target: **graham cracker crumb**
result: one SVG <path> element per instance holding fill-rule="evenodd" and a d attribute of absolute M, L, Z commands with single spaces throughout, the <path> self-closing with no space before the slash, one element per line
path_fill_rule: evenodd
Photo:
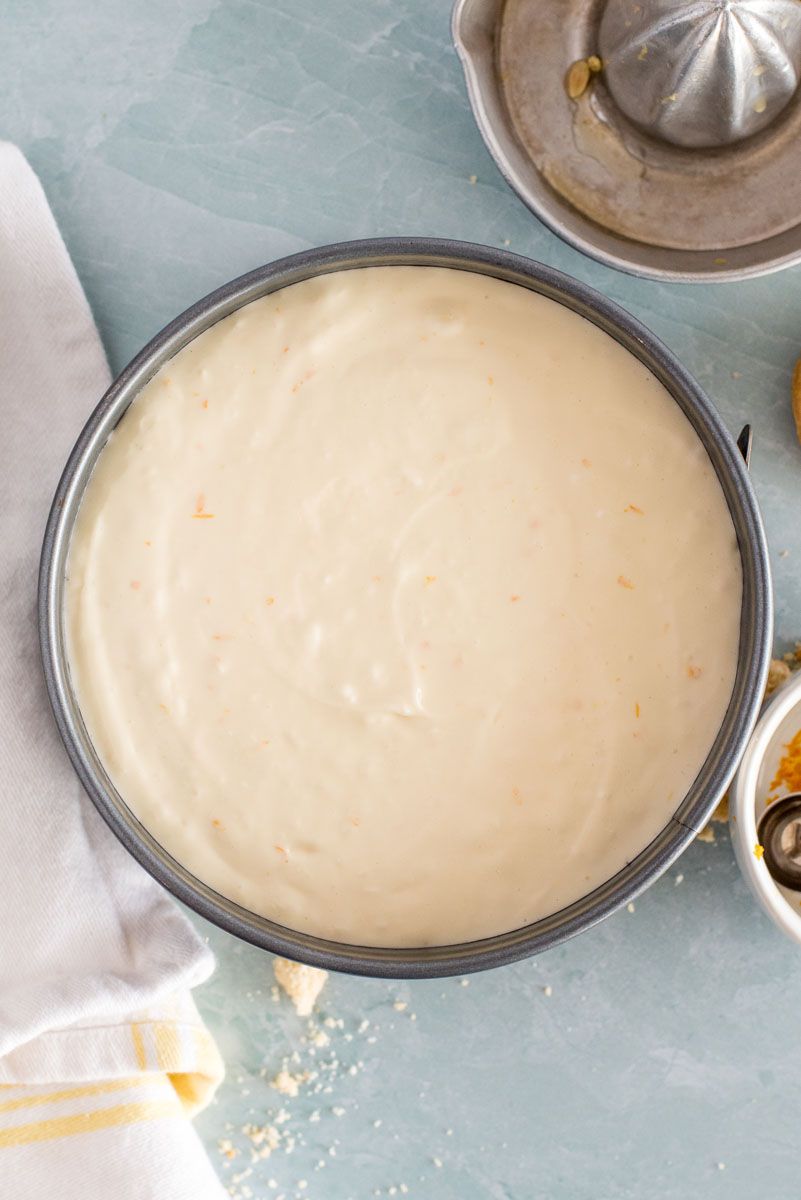
<path fill-rule="evenodd" d="M 292 1001 L 298 1014 L 302 1016 L 310 1015 L 327 978 L 327 971 L 286 960 L 278 957 L 274 964 L 274 972 L 277 981 Z"/>

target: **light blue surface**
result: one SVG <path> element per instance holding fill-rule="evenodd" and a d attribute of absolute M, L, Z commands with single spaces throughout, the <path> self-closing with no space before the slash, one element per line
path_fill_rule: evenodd
<path fill-rule="evenodd" d="M 208 290 L 256 264 L 315 243 L 379 234 L 422 233 L 504 245 L 558 267 L 596 286 L 634 312 L 673 348 L 711 394 L 733 432 L 750 419 L 756 438 L 752 466 L 773 552 L 780 646 L 801 635 L 801 458 L 788 403 L 791 368 L 801 349 L 801 269 L 742 284 L 699 287 L 654 284 L 614 273 L 564 246 L 534 220 L 503 184 L 473 125 L 449 31 L 447 0 L 104 0 L 5 0 L 0 135 L 17 142 L 38 171 L 87 292 L 115 371 L 171 317 Z M 724 831 L 714 846 L 698 844 L 628 912 L 542 957 L 469 980 L 402 984 L 334 977 L 323 995 L 323 1013 L 344 1021 L 315 1061 L 338 1057 L 343 1067 L 303 1086 L 299 1097 L 284 1101 L 296 1146 L 258 1161 L 234 1194 L 331 1200 L 367 1197 L 404 1184 L 410 1197 L 443 1200 L 687 1200 L 694 1197 L 781 1200 L 799 1198 L 801 953 L 757 910 L 738 875 Z M 198 1000 L 228 1060 L 229 1079 L 198 1125 L 227 1181 L 251 1166 L 244 1121 L 264 1124 L 282 1099 L 268 1083 L 292 1050 L 312 1064 L 303 1021 L 270 997 L 271 959 L 198 921 L 219 955 L 220 969 Z M 218 1155 L 218 1137 L 242 1151 L 231 1161 Z"/>

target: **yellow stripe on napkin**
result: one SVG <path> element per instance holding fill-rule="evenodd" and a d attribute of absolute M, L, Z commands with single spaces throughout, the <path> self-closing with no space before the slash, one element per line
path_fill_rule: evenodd
<path fill-rule="evenodd" d="M 168 1101 L 132 1103 L 99 1110 L 95 1112 L 62 1117 L 16 1126 L 0 1131 L 0 1149 L 67 1137 L 77 1134 L 93 1132 L 103 1129 L 169 1117 L 184 1116 L 181 1107 L 173 1100 Z"/>
<path fill-rule="evenodd" d="M 136 1023 L 130 1027 L 137 1065 L 142 1070 L 154 1070 L 164 1074 L 171 1084 L 187 1116 L 193 1116 L 207 1105 L 223 1076 L 224 1067 L 215 1043 L 202 1025 L 178 1021 L 153 1020 Z"/>
<path fill-rule="evenodd" d="M 225 1073 L 219 1051 L 204 1026 L 190 995 L 170 997 L 138 1015 L 138 1019 L 87 1027 L 51 1031 L 24 1049 L 24 1055 L 6 1057 L 0 1066 L 0 1124 L 0 1179 L 3 1175 L 2 1150 L 17 1154 L 19 1148 L 109 1129 L 166 1119 L 185 1121 L 207 1105 Z"/>
<path fill-rule="evenodd" d="M 0 1103 L 0 1114 L 37 1106 L 56 1103 L 89 1096 L 106 1094 L 135 1087 L 140 1087 L 150 1082 L 147 1078 L 141 1076 L 127 1079 L 115 1080 L 63 1089 L 51 1092 L 30 1094 L 6 1101 Z"/>

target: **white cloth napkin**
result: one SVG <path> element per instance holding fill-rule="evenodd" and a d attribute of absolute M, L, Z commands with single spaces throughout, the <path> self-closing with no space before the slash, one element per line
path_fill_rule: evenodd
<path fill-rule="evenodd" d="M 109 382 L 108 369 L 92 316 L 38 181 L 17 148 L 0 142 L 0 816 L 0 1195 L 35 1200 L 151 1200 L 216 1200 L 224 1194 L 187 1116 L 207 1102 L 222 1074 L 220 1058 L 187 991 L 213 971 L 213 957 L 173 902 L 119 845 L 82 792 L 57 735 L 44 688 L 38 650 L 36 592 L 39 551 L 49 505 L 70 446 Z"/>

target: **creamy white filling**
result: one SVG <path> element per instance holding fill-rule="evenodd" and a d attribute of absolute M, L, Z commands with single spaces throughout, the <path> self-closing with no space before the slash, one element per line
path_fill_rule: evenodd
<path fill-rule="evenodd" d="M 393 267 L 352 270 L 307 281 L 244 307 L 185 348 L 144 388 L 108 442 L 86 491 L 71 547 L 67 596 L 70 664 L 87 728 L 111 777 L 127 803 L 170 853 L 219 892 L 292 928 L 354 943 L 405 946 L 449 943 L 493 935 L 552 913 L 612 876 L 659 832 L 692 783 L 722 722 L 736 671 L 742 572 L 730 515 L 710 462 L 690 424 L 659 382 L 613 339 L 562 306 L 514 285 L 454 269 Z"/>

